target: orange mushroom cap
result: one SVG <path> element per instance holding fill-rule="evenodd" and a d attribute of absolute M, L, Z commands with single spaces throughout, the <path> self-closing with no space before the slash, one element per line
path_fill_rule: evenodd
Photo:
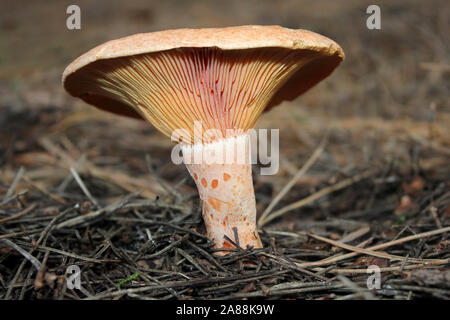
<path fill-rule="evenodd" d="M 286 100 L 293 100 L 330 74 L 343 61 L 344 53 L 340 46 L 328 38 L 306 30 L 294 30 L 276 26 L 242 26 L 238 27 L 197 29 L 181 29 L 139 34 L 107 42 L 91 50 L 78 58 L 65 69 L 62 80 L 65 89 L 71 94 L 97 107 L 117 114 L 146 119 L 167 136 L 171 136 L 174 130 L 183 128 L 191 133 L 194 120 L 201 122 L 205 129 L 213 128 L 221 130 L 232 129 L 246 130 L 253 127 L 261 113 Z"/>

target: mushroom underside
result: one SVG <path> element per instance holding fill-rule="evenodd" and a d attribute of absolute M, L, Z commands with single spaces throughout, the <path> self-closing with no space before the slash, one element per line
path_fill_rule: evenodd
<path fill-rule="evenodd" d="M 291 100 L 300 93 L 295 91 L 290 82 L 284 85 L 291 77 L 296 78 L 297 90 L 311 86 L 334 69 L 338 56 L 323 56 L 313 50 L 293 50 L 282 48 L 264 48 L 240 50 L 223 50 L 214 48 L 181 48 L 165 51 L 96 61 L 67 77 L 65 84 L 67 90 L 91 104 L 115 113 L 146 119 L 167 136 L 176 135 L 175 139 L 183 138 L 193 143 L 193 122 L 201 123 L 203 132 L 209 129 L 219 130 L 222 136 L 227 136 L 226 129 L 240 129 L 244 131 L 253 127 L 261 114 L 265 109 L 286 99 Z M 203 141 L 214 141 L 220 137 L 206 133 Z M 308 76 L 303 79 L 302 68 Z M 308 70 L 313 68 L 316 75 Z"/>

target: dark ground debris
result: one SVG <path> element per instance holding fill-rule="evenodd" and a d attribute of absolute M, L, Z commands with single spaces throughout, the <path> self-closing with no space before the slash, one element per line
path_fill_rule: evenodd
<path fill-rule="evenodd" d="M 205 236 L 199 201 L 192 184 L 180 167 L 179 183 L 169 184 L 152 163 L 147 162 L 156 181 L 145 193 L 158 192 L 160 196 L 143 198 L 140 190 L 128 194 L 113 171 L 99 169 L 84 156 L 77 159 L 65 148 L 72 143 L 55 143 L 55 139 L 39 137 L 35 143 L 29 138 L 16 138 L 13 144 L 30 143 L 25 150 L 44 149 L 16 154 L 16 161 L 40 160 L 54 165 L 46 168 L 25 170 L 23 166 L 11 175 L 12 184 L 0 186 L 3 195 L 0 206 L 0 295 L 5 299 L 230 299 L 252 298 L 345 299 L 364 298 L 371 299 L 450 298 L 448 266 L 450 252 L 448 236 L 450 217 L 449 177 L 439 179 L 422 171 L 420 166 L 400 169 L 394 164 L 386 162 L 385 167 L 354 168 L 344 173 L 336 173 L 310 190 L 297 186 L 290 192 L 317 194 L 347 180 L 346 186 L 305 205 L 300 214 L 285 214 L 264 226 L 261 232 L 264 249 L 252 250 L 237 249 L 234 253 L 221 257 L 214 255 L 211 244 Z M 367 268 L 374 265 L 381 267 L 381 289 L 367 290 Z M 74 265 L 81 269 L 81 290 L 67 289 L 67 267 Z M 267 186 L 255 177 L 258 202 L 268 201 Z M 38 130 L 44 121 L 30 121 L 28 131 Z M 319 157 L 313 172 L 326 164 L 326 157 Z M 71 171 L 61 171 L 59 165 L 73 162 Z M 38 182 L 42 178 L 53 182 L 49 185 Z M 284 201 L 276 208 L 286 206 L 290 201 Z M 365 178 L 354 179 L 366 171 Z M 372 250 L 368 254 L 358 249 Z"/>

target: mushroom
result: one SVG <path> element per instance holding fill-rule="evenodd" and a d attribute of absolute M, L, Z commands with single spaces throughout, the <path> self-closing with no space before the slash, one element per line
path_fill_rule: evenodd
<path fill-rule="evenodd" d="M 139 34 L 107 42 L 89 51 L 71 63 L 64 71 L 62 81 L 64 88 L 71 94 L 98 108 L 118 114 L 147 120 L 163 133 L 179 142 L 185 160 L 198 153 L 226 154 L 242 141 L 246 147 L 249 133 L 262 113 L 286 100 L 292 100 L 329 75 L 343 61 L 344 53 L 340 46 L 328 38 L 306 30 L 294 30 L 276 26 L 241 26 L 224 28 L 181 29 Z M 256 226 L 256 212 L 251 163 L 238 161 L 236 155 L 228 162 L 185 161 L 188 171 L 194 179 L 203 203 L 203 215 L 208 237 L 214 241 L 214 247 L 226 253 L 237 244 L 242 248 L 261 248 L 262 244 Z M 203 133 L 200 137 L 195 132 L 199 130 Z"/>

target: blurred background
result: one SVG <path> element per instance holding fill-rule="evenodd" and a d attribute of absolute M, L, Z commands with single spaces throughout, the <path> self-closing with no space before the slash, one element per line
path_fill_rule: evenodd
<path fill-rule="evenodd" d="M 442 179 L 449 177 L 450 133 L 449 79 L 450 75 L 449 40 L 450 7 L 447 0 L 347 1 L 298 0 L 221 1 L 189 0 L 150 1 L 146 0 L 64 1 L 41 0 L 13 1 L 2 0 L 0 14 L 0 179 L 6 189 L 21 166 L 26 167 L 29 180 L 47 190 L 53 190 L 68 173 L 68 168 L 84 156 L 101 173 L 80 165 L 79 170 L 92 177 L 93 193 L 101 198 L 122 195 L 124 186 L 118 182 L 114 189 L 101 183 L 106 176 L 119 173 L 142 178 L 126 180 L 128 190 L 143 189 L 150 197 L 162 191 L 148 173 L 144 158 L 149 152 L 154 165 L 166 180 L 174 183 L 187 175 L 184 168 L 175 166 L 169 162 L 171 142 L 146 123 L 119 117 L 101 112 L 66 94 L 59 83 L 65 66 L 77 57 L 98 44 L 135 33 L 185 27 L 219 27 L 251 24 L 274 25 L 312 30 L 333 39 L 342 46 L 346 54 L 346 60 L 331 76 L 296 101 L 286 103 L 263 115 L 257 126 L 267 128 L 280 128 L 281 169 L 279 175 L 268 177 L 255 176 L 257 190 L 261 190 L 259 205 L 263 208 L 271 197 L 304 162 L 321 140 L 325 131 L 330 130 L 330 140 L 324 156 L 299 183 L 299 193 L 305 193 L 335 174 L 348 174 L 357 167 L 385 166 L 393 161 L 407 172 L 417 167 L 420 153 L 420 168 Z M 66 9 L 71 3 L 81 7 L 81 30 L 67 30 L 66 25 Z M 375 3 L 381 8 L 381 30 L 368 30 L 366 7 Z M 298 193 L 286 197 L 297 199 Z"/>

